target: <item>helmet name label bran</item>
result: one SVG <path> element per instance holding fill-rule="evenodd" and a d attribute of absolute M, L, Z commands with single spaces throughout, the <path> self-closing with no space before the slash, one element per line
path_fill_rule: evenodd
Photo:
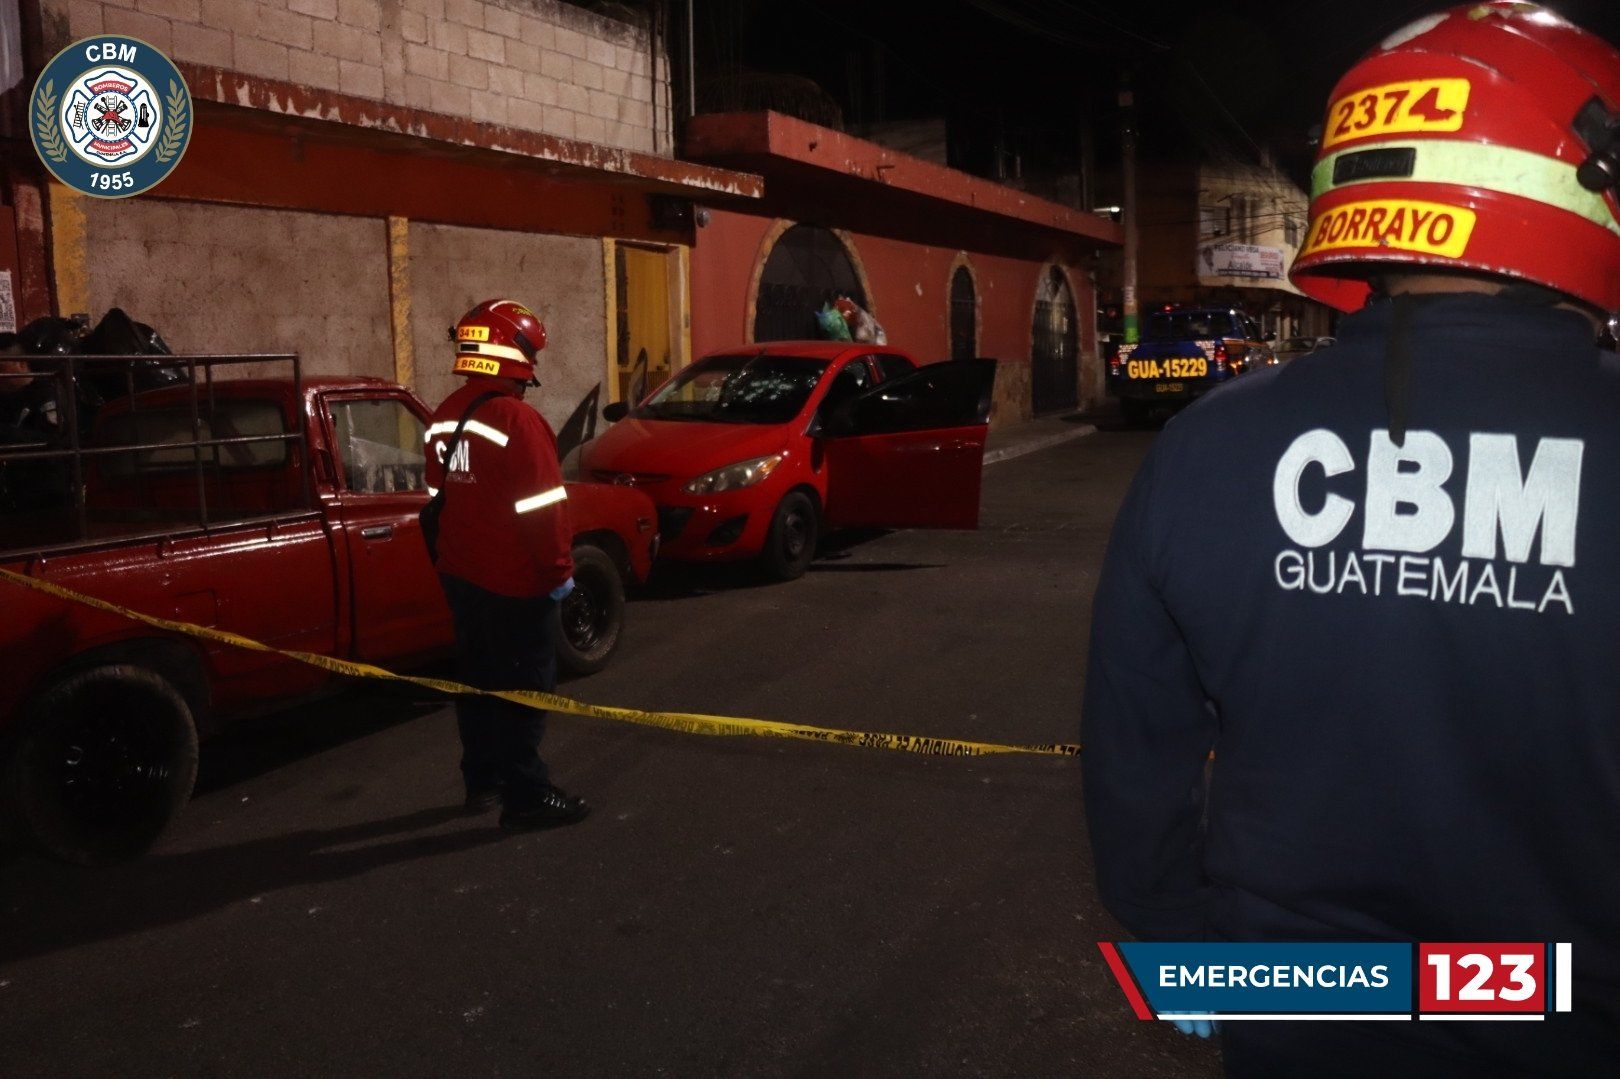
<path fill-rule="evenodd" d="M 1349 203 L 1323 211 L 1311 223 L 1309 237 L 1299 257 L 1337 249 L 1371 247 L 1457 258 L 1465 251 L 1477 219 L 1473 210 L 1424 201 L 1401 199 L 1384 199 Z"/>
<path fill-rule="evenodd" d="M 1324 128 L 1322 146 L 1323 150 L 1345 142 L 1372 137 L 1420 132 L 1457 132 L 1462 126 L 1471 88 L 1468 80 L 1459 78 L 1435 78 L 1379 85 L 1347 94 L 1332 102 Z"/>
<path fill-rule="evenodd" d="M 469 355 L 458 357 L 454 366 L 454 374 L 475 374 L 493 376 L 498 376 L 500 369 L 500 364 L 498 360 Z"/>

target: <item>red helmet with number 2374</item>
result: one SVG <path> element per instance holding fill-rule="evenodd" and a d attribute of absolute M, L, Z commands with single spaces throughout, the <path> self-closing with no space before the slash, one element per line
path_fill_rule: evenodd
<path fill-rule="evenodd" d="M 1493 0 L 1426 16 L 1393 33 L 1345 74 L 1332 92 L 1312 179 L 1309 229 L 1289 276 L 1304 293 L 1344 311 L 1358 308 L 1369 294 L 1368 277 L 1381 271 L 1424 268 L 1480 272 L 1536 283 L 1608 312 L 1620 311 L 1620 213 L 1615 184 L 1620 175 L 1620 51 L 1536 4 Z"/>

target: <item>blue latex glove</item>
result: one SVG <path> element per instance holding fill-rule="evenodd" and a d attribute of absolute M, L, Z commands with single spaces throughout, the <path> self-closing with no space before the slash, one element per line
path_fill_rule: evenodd
<path fill-rule="evenodd" d="M 571 577 L 549 593 L 549 597 L 555 601 L 560 602 L 570 594 L 576 587 L 574 579 Z"/>
<path fill-rule="evenodd" d="M 1219 1031 L 1220 1025 L 1218 1021 L 1206 1019 L 1174 1019 L 1170 1020 L 1177 1030 L 1184 1034 L 1191 1035 L 1206 1039 Z"/>

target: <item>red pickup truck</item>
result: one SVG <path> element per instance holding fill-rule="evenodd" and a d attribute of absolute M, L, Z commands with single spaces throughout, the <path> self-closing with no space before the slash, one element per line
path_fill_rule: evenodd
<path fill-rule="evenodd" d="M 127 396 L 103 406 L 80 438 L 69 402 L 68 446 L 0 447 L 0 472 L 55 468 L 70 477 L 66 504 L 0 513 L 0 567 L 51 581 L 143 613 L 224 629 L 275 646 L 350 658 L 397 669 L 447 655 L 452 644 L 449 615 L 419 532 L 427 406 L 403 386 L 365 378 L 219 380 L 214 368 L 266 359 L 164 357 L 189 369 L 191 382 Z M 330 687 L 332 675 L 282 657 L 179 638 L 0 580 L 0 815 L 17 836 L 63 858 L 90 864 L 144 853 L 189 796 L 196 772 L 198 738 L 233 716 L 274 707 Z M 563 667 L 586 673 L 605 663 L 620 638 L 626 583 L 644 581 L 657 548 L 656 511 L 646 495 L 621 486 L 568 484 L 578 588 L 559 609 L 559 660 Z"/>

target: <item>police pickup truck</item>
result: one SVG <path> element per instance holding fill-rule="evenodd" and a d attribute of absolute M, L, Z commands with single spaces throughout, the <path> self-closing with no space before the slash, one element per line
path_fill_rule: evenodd
<path fill-rule="evenodd" d="M 1147 314 L 1140 344 L 1120 346 L 1118 355 L 1109 364 L 1109 390 L 1119 397 L 1123 417 L 1131 424 L 1142 422 L 1157 405 L 1186 403 L 1247 370 L 1275 362 L 1271 347 L 1253 320 L 1237 308 L 1216 306 L 1171 306 Z"/>

